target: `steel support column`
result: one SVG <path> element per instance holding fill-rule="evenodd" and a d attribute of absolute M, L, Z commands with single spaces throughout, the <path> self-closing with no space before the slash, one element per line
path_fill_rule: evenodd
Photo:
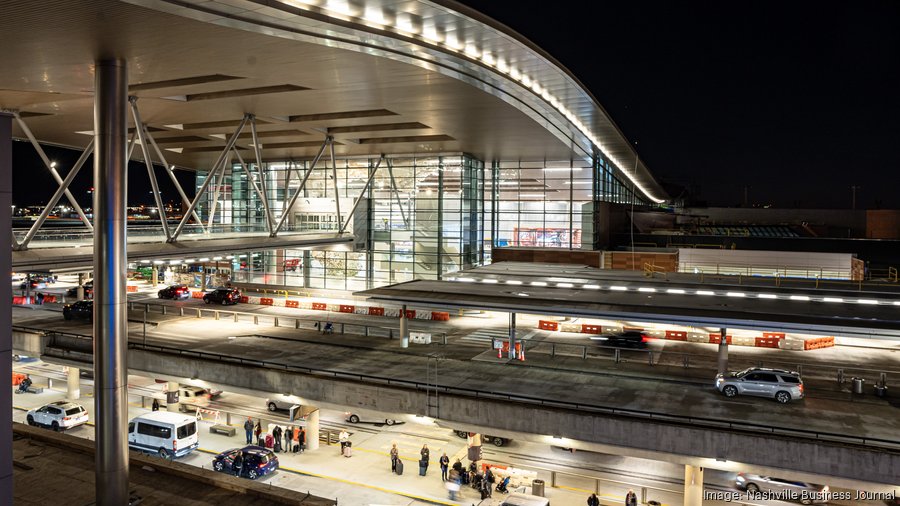
<path fill-rule="evenodd" d="M 401 348 L 408 348 L 409 342 L 408 323 L 407 314 L 407 306 L 402 304 L 401 308 L 400 323 L 400 328 Z"/>
<path fill-rule="evenodd" d="M 509 336 L 508 340 L 509 344 L 508 359 L 516 359 L 516 353 L 515 349 L 516 341 L 516 313 L 512 312 L 509 315 Z"/>
<path fill-rule="evenodd" d="M 328 137 L 330 148 L 330 154 L 332 166 L 332 176 L 335 195 L 336 226 L 340 228 L 342 221 L 340 207 L 340 197 L 338 189 L 338 180 L 334 147 L 334 138 L 330 136 Z"/>
<path fill-rule="evenodd" d="M 720 332 L 721 339 L 718 348 L 718 373 L 722 374 L 726 374 L 728 369 L 728 346 L 726 334 L 728 329 L 721 327 Z"/>
<path fill-rule="evenodd" d="M 703 506 L 703 494 L 704 468 L 690 465 L 685 465 L 684 492 L 684 499 L 683 504 L 686 506 Z"/>
<path fill-rule="evenodd" d="M 0 222 L 12 230 L 12 128 L 13 114 L 0 110 Z M 2 416 L 0 420 L 0 504 L 13 504 L 13 490 L 12 417 Z M 12 319 L 11 305 L 9 303 L 12 299 L 12 285 L 8 283 L 0 283 L 0 299 L 8 302 L 4 304 L 0 304 L 0 378 L 12 377 L 12 339 L 11 335 Z M 6 236 L 4 232 L 0 237 L 0 272 L 7 273 L 12 271 L 11 258 L 12 235 Z M 12 413 L 12 388 L 4 388 L 0 394 L 0 412 Z"/>
<path fill-rule="evenodd" d="M 126 281 L 127 113 L 127 63 L 123 59 L 97 61 L 95 67 L 94 131 L 95 135 L 94 179 L 94 218 L 97 226 L 94 235 L 94 317 L 93 324 L 94 348 L 96 463 L 95 489 L 97 506 L 121 506 L 129 503 L 128 475 L 129 467 L 126 426 L 128 422 L 127 401 L 127 306 Z"/>

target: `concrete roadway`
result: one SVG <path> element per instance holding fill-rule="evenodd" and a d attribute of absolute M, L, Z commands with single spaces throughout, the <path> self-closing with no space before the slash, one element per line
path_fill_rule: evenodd
<path fill-rule="evenodd" d="M 428 444 L 435 458 L 445 451 L 452 461 L 465 454 L 465 443 L 450 431 L 430 423 L 416 423 L 392 426 L 345 423 L 343 413 L 322 409 L 320 419 L 323 427 L 350 432 L 356 455 L 350 461 L 339 457 L 337 448 L 323 445 L 318 451 L 297 455 L 279 454 L 283 471 L 260 481 L 353 504 L 405 504 L 446 503 L 435 466 L 429 469 L 429 477 L 422 479 L 410 471 L 400 478 L 390 474 L 385 467 L 391 443 L 397 443 L 401 454 L 410 469 L 414 468 L 422 444 Z M 618 504 L 628 488 L 651 487 L 648 497 L 670 505 L 680 504 L 683 472 L 680 466 L 663 462 L 580 451 L 572 453 L 561 448 L 521 441 L 512 441 L 504 448 L 485 446 L 484 454 L 486 462 L 536 471 L 549 485 L 549 471 L 557 471 L 557 488 L 548 488 L 547 492 L 554 504 L 581 504 L 594 487 L 593 477 L 599 478 L 602 504 Z M 265 394 L 256 397 L 226 392 L 210 404 L 210 408 L 287 424 L 286 413 L 269 413 L 261 400 Z M 207 422 L 201 422 L 201 450 L 183 458 L 183 462 L 207 467 L 212 453 L 244 445 L 241 430 L 234 438 L 206 433 Z M 139 395 L 162 397 L 162 386 L 147 378 L 131 375 L 129 379 L 129 415 L 134 416 L 149 411 L 141 406 Z M 16 395 L 13 419 L 24 422 L 25 410 L 64 398 L 65 390 L 48 389 L 42 395 Z M 39 382 L 49 377 L 59 381 L 57 388 L 66 383 L 62 367 L 39 362 L 16 363 L 15 370 L 37 376 Z M 732 491 L 734 473 L 707 470 L 704 476 L 707 490 Z M 90 412 L 94 410 L 90 400 L 92 381 L 82 379 L 82 402 Z M 90 425 L 70 430 L 71 435 L 92 439 L 94 428 Z M 463 488 L 464 505 L 477 501 L 473 490 Z M 786 506 L 776 501 L 743 502 L 747 505 Z M 881 504 L 876 502 L 857 502 L 860 506 Z M 240 425 L 242 418 L 233 417 L 233 424 Z M 705 501 L 711 506 L 725 503 Z"/>
<path fill-rule="evenodd" d="M 423 346 L 414 345 L 403 351 L 397 342 L 381 338 L 344 336 L 323 336 L 315 331 L 257 326 L 252 324 L 175 317 L 162 325 L 147 332 L 147 342 L 162 345 L 329 370 L 415 381 L 425 381 L 428 354 L 437 352 L 448 357 L 440 365 L 440 385 L 630 409 L 812 431 L 897 440 L 900 424 L 897 407 L 870 395 L 858 398 L 843 393 L 822 395 L 810 391 L 808 398 L 781 406 L 768 399 L 745 397 L 726 399 L 709 386 L 657 372 L 652 376 L 611 369 L 606 360 L 554 359 L 556 364 L 545 364 L 550 359 L 532 355 L 527 362 L 496 363 L 495 355 L 483 347 Z M 91 326 L 85 322 L 64 322 L 56 312 L 22 310 L 14 311 L 14 321 L 18 324 L 89 334 Z M 131 324 L 132 339 L 141 341 L 139 324 Z M 580 361 L 581 368 L 573 369 L 567 362 Z M 254 335 L 266 335 L 277 339 L 258 338 Z"/>

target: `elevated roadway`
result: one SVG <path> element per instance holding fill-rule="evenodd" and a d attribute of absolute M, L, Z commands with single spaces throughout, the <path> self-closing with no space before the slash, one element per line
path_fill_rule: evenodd
<path fill-rule="evenodd" d="M 526 437 L 546 443 L 563 441 L 576 447 L 727 470 L 749 467 L 764 472 L 822 475 L 885 484 L 897 481 L 892 470 L 900 466 L 900 419 L 891 403 L 812 397 L 784 406 L 762 399 L 724 399 L 711 388 L 671 378 L 648 379 L 584 371 L 530 367 L 517 363 L 497 363 L 483 356 L 467 360 L 448 358 L 438 361 L 438 380 L 429 382 L 427 370 L 434 365 L 440 345 L 399 351 L 386 339 L 380 349 L 364 349 L 335 342 L 327 344 L 300 339 L 297 329 L 272 328 L 261 338 L 259 332 L 243 332 L 231 322 L 198 323 L 195 317 L 171 321 L 141 337 L 138 325 L 133 325 L 129 356 L 130 370 L 157 377 L 171 377 L 189 383 L 193 377 L 226 388 L 256 389 L 276 393 L 291 392 L 312 404 L 356 407 L 391 413 L 427 414 L 444 422 L 511 437 Z M 42 339 L 45 360 L 82 364 L 90 359 L 90 340 L 73 337 L 39 338 L 33 335 L 15 337 L 24 340 Z M 61 329 L 58 315 L 49 315 L 44 323 L 32 317 L 28 326 Z M 439 393 L 439 407 L 429 412 L 427 397 Z M 64 325 L 74 333 L 90 334 L 84 324 Z"/>

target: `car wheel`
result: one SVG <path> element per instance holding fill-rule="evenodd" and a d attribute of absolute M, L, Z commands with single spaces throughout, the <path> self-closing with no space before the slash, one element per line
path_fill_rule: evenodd
<path fill-rule="evenodd" d="M 34 426 L 36 425 L 32 416 L 28 414 L 27 419 L 27 424 L 30 426 Z"/>
<path fill-rule="evenodd" d="M 386 425 L 391 426 L 395 424 L 396 422 L 395 420 L 391 419 L 386 419 L 385 421 Z"/>
<path fill-rule="evenodd" d="M 256 469 L 251 468 L 248 472 L 247 474 L 249 479 L 254 480 L 256 480 L 259 476 L 259 475 Z"/>
<path fill-rule="evenodd" d="M 736 387 L 732 385 L 728 385 L 723 388 L 723 394 L 727 397 L 735 397 L 738 393 L 738 391 Z"/>
<path fill-rule="evenodd" d="M 505 439 L 498 437 L 493 437 L 491 442 L 494 446 L 499 447 L 503 447 L 506 443 Z"/>
<path fill-rule="evenodd" d="M 759 487 L 755 484 L 751 483 L 747 485 L 747 491 L 753 494 L 758 494 L 760 491 Z"/>
<path fill-rule="evenodd" d="M 357 415 L 353 414 L 348 419 L 349 422 L 354 424 L 359 422 L 359 418 Z"/>
<path fill-rule="evenodd" d="M 159 457 L 167 460 L 171 460 L 172 458 L 171 454 L 168 450 L 164 448 L 160 448 L 158 451 L 158 455 Z"/>
<path fill-rule="evenodd" d="M 785 404 L 791 401 L 791 394 L 785 391 L 780 391 L 775 394 L 775 399 L 778 403 Z"/>
<path fill-rule="evenodd" d="M 60 431 L 60 427 L 58 422 L 54 421 L 51 425 L 52 430 L 58 432 Z"/>
<path fill-rule="evenodd" d="M 468 438 L 468 434 L 467 432 L 458 430 L 459 431 L 456 431 L 457 436 L 464 439 Z"/>
<path fill-rule="evenodd" d="M 210 304 L 210 300 L 207 298 L 205 298 L 203 299 L 206 304 Z"/>
<path fill-rule="evenodd" d="M 220 461 L 216 461 L 213 465 L 214 470 L 218 472 L 223 472 L 224 470 L 224 466 L 222 462 Z"/>
<path fill-rule="evenodd" d="M 270 402 L 268 405 L 268 409 L 270 412 L 274 412 L 277 411 L 277 407 L 275 403 L 274 402 Z"/>

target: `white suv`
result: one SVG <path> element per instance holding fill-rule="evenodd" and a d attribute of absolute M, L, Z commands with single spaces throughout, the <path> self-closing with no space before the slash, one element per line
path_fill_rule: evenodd
<path fill-rule="evenodd" d="M 804 397 L 804 385 L 798 373 L 790 371 L 766 368 L 752 367 L 736 373 L 720 374 L 716 376 L 715 387 L 727 397 L 734 397 L 739 394 L 773 398 L 778 402 L 784 404 L 789 402 L 793 399 L 800 399 Z"/>
<path fill-rule="evenodd" d="M 88 413 L 82 406 L 74 403 L 63 401 L 58 401 L 41 407 L 30 410 L 27 414 L 27 421 L 30 426 L 39 425 L 49 427 L 56 431 L 67 429 L 84 424 L 88 422 Z"/>

